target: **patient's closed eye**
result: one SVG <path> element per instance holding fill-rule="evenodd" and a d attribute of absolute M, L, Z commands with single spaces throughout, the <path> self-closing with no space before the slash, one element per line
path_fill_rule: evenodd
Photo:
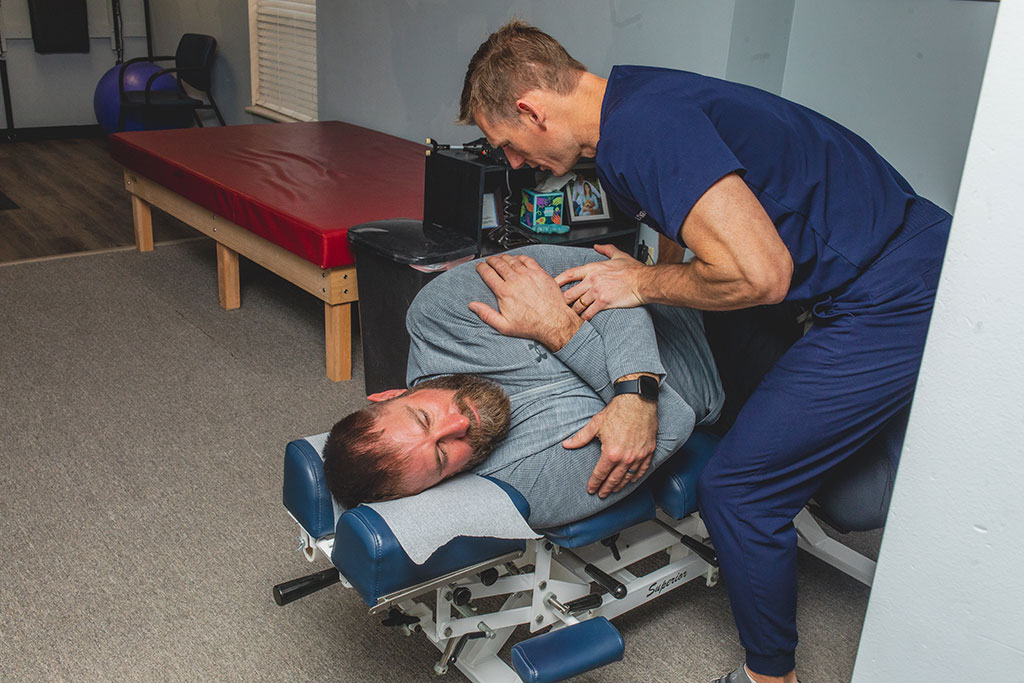
<path fill-rule="evenodd" d="M 443 474 L 445 468 L 449 459 L 447 454 L 440 444 L 435 445 L 435 457 L 439 474 Z M 425 433 L 429 433 L 431 422 L 431 417 L 427 412 L 421 409 L 417 411 L 417 417 Z"/>

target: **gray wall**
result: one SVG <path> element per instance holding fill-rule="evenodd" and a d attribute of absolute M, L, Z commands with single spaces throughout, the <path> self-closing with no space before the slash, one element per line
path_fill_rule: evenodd
<path fill-rule="evenodd" d="M 31 40 L 12 39 L 8 41 L 8 66 L 14 124 L 19 128 L 58 126 L 93 125 L 97 123 L 94 113 L 93 100 L 96 86 L 102 75 L 115 64 L 116 56 L 109 39 L 91 39 L 90 52 L 85 54 L 58 54 L 42 55 L 35 53 Z M 124 41 L 126 59 L 146 55 L 145 39 L 129 38 Z"/>
<path fill-rule="evenodd" d="M 1024 61 L 1024 7 L 1018 2 L 1002 2 L 989 58 L 915 399 L 853 676 L 854 683 L 889 681 L 1017 681 L 1024 679 L 1024 600 L 1022 526 L 1024 499 L 1021 494 L 1024 429 L 1020 408 L 1024 375 L 1019 343 L 1024 335 L 1024 308 L 1017 303 L 1024 281 L 1019 262 L 1024 246 L 1019 217 L 1020 160 L 1024 152 L 1024 122 L 1020 64 Z"/>
<path fill-rule="evenodd" d="M 585 0 L 498 2 L 494 0 L 332 0 L 318 3 L 319 118 L 346 120 L 417 141 L 429 136 L 454 143 L 476 138 L 479 131 L 454 125 L 465 65 L 482 38 L 512 16 L 519 16 L 550 31 L 594 72 L 604 76 L 615 63 L 642 63 L 682 68 L 759 86 L 806 104 L 840 121 L 873 143 L 920 191 L 948 209 L 953 209 L 997 4 L 948 0 Z M 109 40 L 95 39 L 89 55 L 36 55 L 27 39 L 9 39 L 9 59 L 16 123 L 21 127 L 94 123 L 92 96 L 97 79 L 114 62 Z M 266 122 L 243 111 L 250 100 L 247 0 L 152 0 L 154 46 L 158 53 L 172 52 L 182 32 L 212 33 L 219 40 L 219 58 L 214 73 L 215 93 L 229 123 Z M 129 35 L 141 33 L 141 0 L 123 0 Z M 4 13 L 18 20 L 27 17 L 18 0 L 4 0 Z M 126 39 L 127 57 L 145 54 L 141 38 Z"/>
<path fill-rule="evenodd" d="M 795 0 L 736 0 L 725 79 L 754 86 L 781 95 L 786 66 L 794 11 Z"/>
<path fill-rule="evenodd" d="M 214 36 L 218 42 L 218 56 L 213 73 L 213 93 L 228 124 L 262 122 L 266 120 L 247 114 L 243 108 L 251 103 L 251 89 L 249 51 L 248 0 L 151 0 L 154 51 L 159 54 L 173 54 L 182 33 L 202 33 Z"/>
<path fill-rule="evenodd" d="M 782 95 L 829 115 L 866 138 L 912 183 L 917 191 L 951 211 L 955 201 L 998 4 L 994 3 L 936 0 L 797 0 Z"/>
<path fill-rule="evenodd" d="M 320 119 L 341 119 L 415 140 L 433 137 L 446 142 L 460 142 L 479 137 L 479 131 L 454 125 L 466 64 L 482 40 L 513 15 L 542 27 L 565 44 L 571 53 L 592 71 L 604 76 L 615 63 L 641 63 L 680 67 L 724 77 L 727 65 L 733 10 L 732 0 L 643 0 L 600 2 L 589 0 L 565 0 L 555 3 L 538 0 L 507 2 L 468 0 L 433 2 L 425 0 L 334 0 L 318 4 L 318 67 Z"/>

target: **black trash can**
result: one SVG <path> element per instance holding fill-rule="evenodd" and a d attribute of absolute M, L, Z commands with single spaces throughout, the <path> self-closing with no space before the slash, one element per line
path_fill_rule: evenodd
<path fill-rule="evenodd" d="M 355 256 L 359 299 L 359 315 L 365 389 L 368 394 L 392 388 L 404 388 L 410 340 L 405 325 L 405 317 L 412 300 L 424 285 L 443 271 L 424 272 L 412 266 L 425 267 L 449 262 L 476 254 L 476 243 L 460 233 L 435 229 L 425 232 L 422 221 L 406 219 L 392 219 L 361 224 L 349 229 L 347 235 Z"/>

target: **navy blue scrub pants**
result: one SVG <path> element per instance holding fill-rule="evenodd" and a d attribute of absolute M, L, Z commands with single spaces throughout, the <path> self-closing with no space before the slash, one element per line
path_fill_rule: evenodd
<path fill-rule="evenodd" d="M 834 466 L 856 453 L 912 400 L 950 223 L 949 216 L 928 202 L 917 202 L 908 213 L 903 229 L 920 230 L 914 237 L 882 255 L 847 288 L 813 307 L 814 326 L 779 359 L 748 399 L 697 482 L 700 511 L 715 546 L 749 669 L 760 674 L 782 676 L 795 668 L 797 575 L 797 535 L 792 522 Z"/>

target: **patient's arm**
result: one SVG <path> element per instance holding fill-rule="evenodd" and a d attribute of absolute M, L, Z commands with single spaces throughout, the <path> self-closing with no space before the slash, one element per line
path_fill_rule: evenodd
<path fill-rule="evenodd" d="M 640 373 L 662 375 L 652 323 L 644 309 L 612 309 L 588 327 L 569 309 L 551 275 L 569 263 L 580 263 L 595 259 L 594 251 L 537 247 L 493 256 L 477 264 L 476 270 L 497 299 L 498 310 L 482 302 L 472 302 L 469 307 L 486 323 L 504 335 L 533 339 L 542 343 L 600 394 L 607 404 L 581 429 L 562 444 L 569 449 L 581 448 L 598 437 L 602 445 L 602 455 L 587 483 L 587 492 L 604 497 L 643 477 L 651 463 L 651 455 L 654 451 L 658 421 L 656 405 L 633 395 L 613 397 L 612 381 L 636 377 Z"/>
<path fill-rule="evenodd" d="M 531 339 L 541 342 L 549 351 L 557 352 L 569 342 L 583 324 L 583 320 L 566 304 L 560 289 L 551 275 L 540 266 L 536 260 L 524 254 L 503 253 L 476 263 L 476 271 L 497 299 L 498 310 L 483 302 L 474 301 L 469 303 L 469 308 L 484 322 L 505 336 Z"/>
<path fill-rule="evenodd" d="M 484 301 L 472 302 L 469 307 L 485 322 L 503 334 L 540 341 L 599 394 L 607 404 L 614 397 L 613 382 L 636 373 L 663 375 L 665 371 L 659 357 L 655 332 L 649 315 L 644 308 L 613 309 L 584 323 L 565 303 L 551 275 L 573 266 L 604 259 L 592 250 L 542 245 L 515 250 L 487 260 L 495 265 L 477 264 L 477 270 L 495 295 L 500 312 Z M 520 256 L 530 257 L 540 268 L 514 262 Z"/>
<path fill-rule="evenodd" d="M 601 457 L 601 446 L 596 440 L 578 449 L 566 450 L 559 441 L 560 436 L 580 429 L 588 420 L 582 413 L 595 411 L 602 403 L 596 395 L 586 392 L 589 397 L 575 393 L 571 395 L 549 395 L 528 409 L 536 416 L 517 425 L 498 447 L 492 457 L 475 471 L 507 482 L 523 493 L 531 507 L 530 524 L 536 528 L 560 525 L 587 517 L 614 503 L 634 490 L 637 483 L 629 483 L 623 489 L 604 498 L 587 494 L 585 487 L 595 465 Z M 689 436 L 694 425 L 694 411 L 666 384 L 662 384 L 658 406 L 657 445 L 653 455 L 653 467 L 657 467 L 681 446 Z"/>

